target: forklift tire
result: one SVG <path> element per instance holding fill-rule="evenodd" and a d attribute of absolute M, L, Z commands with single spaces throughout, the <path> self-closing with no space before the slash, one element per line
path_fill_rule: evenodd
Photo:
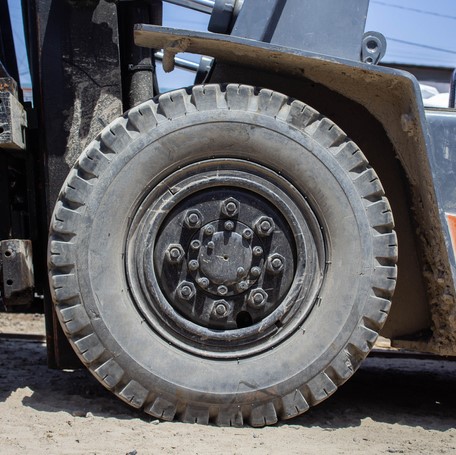
<path fill-rule="evenodd" d="M 391 210 L 378 178 L 357 146 L 332 122 L 305 104 L 270 90 L 231 84 L 197 86 L 167 93 L 135 107 L 106 127 L 82 154 L 64 184 L 52 218 L 49 248 L 50 284 L 58 318 L 77 355 L 99 381 L 128 404 L 158 418 L 208 424 L 263 426 L 294 417 L 327 398 L 352 375 L 371 349 L 387 316 L 396 281 L 397 246 Z"/>

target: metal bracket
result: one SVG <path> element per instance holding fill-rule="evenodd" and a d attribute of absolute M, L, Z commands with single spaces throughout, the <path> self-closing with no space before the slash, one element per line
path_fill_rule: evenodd
<path fill-rule="evenodd" d="M 30 240 L 9 239 L 0 242 L 0 249 L 2 268 L 2 272 L 1 291 L 3 302 L 7 308 L 19 305 L 26 305 L 32 303 L 33 298 L 34 280 L 34 275 L 32 259 L 32 244 Z"/>
<path fill-rule="evenodd" d="M 377 64 L 380 60 L 385 55 L 387 44 L 385 37 L 379 32 L 369 31 L 364 34 L 363 37 L 361 51 L 361 61 L 365 63 L 372 64 Z"/>

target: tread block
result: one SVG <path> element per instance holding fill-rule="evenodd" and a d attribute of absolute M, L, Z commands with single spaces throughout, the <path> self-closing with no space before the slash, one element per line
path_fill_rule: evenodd
<path fill-rule="evenodd" d="M 310 107 L 299 101 L 294 100 L 291 104 L 286 121 L 296 127 L 303 130 L 318 119 L 320 115 L 317 111 Z"/>
<path fill-rule="evenodd" d="M 170 421 L 174 419 L 176 412 L 176 405 L 165 399 L 161 397 L 157 397 L 150 405 L 145 408 L 145 412 L 163 420 Z"/>
<path fill-rule="evenodd" d="M 118 364 L 114 359 L 110 359 L 104 363 L 94 370 L 94 374 L 109 388 L 111 389 L 117 385 L 120 381 L 124 375 L 124 371 Z"/>
<path fill-rule="evenodd" d="M 319 403 L 324 400 L 333 393 L 337 390 L 337 386 L 329 377 L 326 373 L 322 373 L 311 379 L 307 384 L 311 397 L 312 405 Z"/>
<path fill-rule="evenodd" d="M 254 99 L 253 95 L 254 91 L 253 87 L 249 86 L 234 84 L 229 84 L 226 88 L 226 99 L 228 108 L 232 110 L 257 110 L 255 109 L 249 109 L 250 102 Z"/>
<path fill-rule="evenodd" d="M 271 116 L 276 117 L 284 105 L 287 103 L 288 99 L 286 96 L 270 90 L 263 89 L 259 92 L 258 99 L 258 110 L 261 112 Z"/>
<path fill-rule="evenodd" d="M 197 111 L 203 111 L 221 109 L 228 109 L 224 95 L 221 90 L 219 85 L 204 85 L 200 86 L 193 87 L 192 92 L 192 100 L 196 107 Z"/>
<path fill-rule="evenodd" d="M 183 90 L 178 90 L 160 96 L 159 101 L 159 109 L 169 120 L 184 116 L 188 113 L 196 110 L 195 106 L 194 106 L 189 102 L 187 93 Z"/>
<path fill-rule="evenodd" d="M 90 363 L 97 359 L 103 354 L 105 350 L 98 337 L 93 333 L 82 338 L 75 342 L 76 347 L 80 352 L 83 358 L 89 363 Z"/>
<path fill-rule="evenodd" d="M 138 131 L 142 133 L 145 132 L 158 125 L 158 120 L 156 112 L 155 105 L 150 101 L 142 104 L 131 109 L 128 113 L 128 122 Z"/>
<path fill-rule="evenodd" d="M 185 408 L 182 418 L 183 423 L 196 423 L 206 425 L 209 423 L 209 410 L 207 409 L 196 407 L 190 405 Z"/>
<path fill-rule="evenodd" d="M 90 321 L 82 305 L 78 304 L 71 307 L 61 309 L 60 314 L 64 322 L 66 330 L 69 334 L 75 334 L 90 325 Z"/>
<path fill-rule="evenodd" d="M 381 198 L 384 194 L 384 190 L 382 185 L 378 177 L 375 172 L 372 168 L 369 168 L 360 174 L 357 174 L 357 177 L 353 181 L 359 193 L 362 198 Z"/>
<path fill-rule="evenodd" d="M 396 285 L 397 277 L 397 268 L 394 266 L 378 266 L 374 269 L 373 280 L 373 288 L 384 293 L 388 296 L 393 294 Z"/>
<path fill-rule="evenodd" d="M 278 420 L 277 414 L 273 402 L 268 403 L 254 407 L 251 412 L 249 420 L 250 425 L 254 427 L 262 427 L 266 425 L 270 425 L 275 424 Z"/>
<path fill-rule="evenodd" d="M 220 409 L 215 421 L 216 426 L 222 426 L 243 427 L 243 417 L 242 413 L 240 409 L 236 410 L 230 410 Z"/>
<path fill-rule="evenodd" d="M 75 235 L 74 227 L 78 222 L 81 215 L 77 210 L 73 210 L 68 208 L 63 205 L 62 201 L 58 201 L 56 205 L 52 221 L 52 229 L 58 233 Z"/>
<path fill-rule="evenodd" d="M 76 170 L 74 168 L 70 173 L 68 177 L 65 185 L 63 191 L 64 197 L 69 201 L 77 204 L 81 206 L 85 204 L 89 196 L 91 185 L 87 180 L 83 179 L 78 175 Z"/>
<path fill-rule="evenodd" d="M 101 143 L 100 145 L 103 151 L 118 154 L 125 150 L 130 144 L 132 139 L 126 128 L 123 123 L 123 119 L 117 119 L 101 132 Z"/>
<path fill-rule="evenodd" d="M 384 197 L 382 199 L 367 206 L 366 209 L 369 220 L 372 227 L 376 229 L 381 229 L 389 231 L 394 228 L 394 221 L 390 206 L 388 202 Z"/>
<path fill-rule="evenodd" d="M 342 380 L 344 381 L 351 377 L 355 370 L 351 360 L 350 354 L 347 351 L 343 350 L 331 361 L 331 366 L 336 375 Z"/>
<path fill-rule="evenodd" d="M 312 133 L 312 137 L 320 144 L 327 148 L 340 145 L 346 138 L 345 133 L 337 126 L 333 122 L 326 118 L 322 118 L 314 132 Z"/>
<path fill-rule="evenodd" d="M 398 258 L 398 251 L 397 238 L 394 232 L 387 233 L 378 235 L 374 235 L 373 240 L 373 244 L 374 256 L 378 259 L 387 259 L 391 261 L 391 263 L 396 263 Z"/>
<path fill-rule="evenodd" d="M 361 353 L 365 356 L 369 353 L 373 346 L 378 336 L 377 332 L 370 329 L 360 324 L 355 330 L 352 335 L 351 340 L 351 344 Z"/>
<path fill-rule="evenodd" d="M 391 301 L 380 297 L 374 296 L 370 296 L 367 302 L 366 307 L 364 311 L 365 317 L 374 324 L 377 330 L 378 330 L 382 327 L 386 320 L 391 306 Z"/>
<path fill-rule="evenodd" d="M 60 303 L 74 298 L 79 296 L 78 288 L 79 289 L 77 278 L 75 274 L 56 274 L 52 276 L 53 291 L 56 301 Z"/>
<path fill-rule="evenodd" d="M 74 265 L 74 257 L 76 250 L 75 244 L 71 242 L 67 242 L 52 240 L 50 243 L 50 264 L 55 267 L 65 267 Z"/>
<path fill-rule="evenodd" d="M 104 168 L 108 165 L 110 160 L 99 150 L 100 142 L 94 141 L 81 155 L 78 161 L 78 167 L 83 171 L 90 176 L 94 177 L 98 177 Z"/>
<path fill-rule="evenodd" d="M 342 144 L 338 149 L 334 149 L 336 158 L 344 169 L 349 172 L 354 170 L 363 166 L 367 166 L 368 163 L 363 153 L 359 149 L 356 144 L 351 141 L 347 141 Z"/>
<path fill-rule="evenodd" d="M 282 411 L 279 416 L 283 419 L 288 419 L 296 416 L 305 412 L 309 409 L 309 405 L 300 390 L 297 389 L 282 398 Z"/>
<path fill-rule="evenodd" d="M 144 403 L 148 395 L 148 391 L 141 385 L 137 381 L 132 380 L 119 392 L 119 396 L 125 401 L 132 406 L 136 408 L 140 408 Z"/>

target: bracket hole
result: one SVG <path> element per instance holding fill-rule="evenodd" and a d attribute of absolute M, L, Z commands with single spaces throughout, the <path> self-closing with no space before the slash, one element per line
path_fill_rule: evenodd
<path fill-rule="evenodd" d="M 246 311 L 242 311 L 240 312 L 239 312 L 236 318 L 237 327 L 240 328 L 245 328 L 250 326 L 253 324 L 253 320 L 250 314 Z"/>
<path fill-rule="evenodd" d="M 13 253 L 9 250 L 6 250 L 4 253 L 5 257 L 10 257 L 12 254 Z"/>
<path fill-rule="evenodd" d="M 9 286 L 13 285 L 14 282 L 12 281 L 14 280 L 8 279 L 6 282 L 7 285 Z"/>

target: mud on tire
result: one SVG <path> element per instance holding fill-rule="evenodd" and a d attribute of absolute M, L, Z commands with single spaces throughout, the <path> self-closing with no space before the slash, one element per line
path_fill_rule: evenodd
<path fill-rule="evenodd" d="M 234 84 L 201 86 L 171 92 L 137 106 L 105 128 L 80 157 L 63 186 L 52 220 L 49 247 L 49 275 L 56 311 L 66 335 L 83 363 L 103 385 L 129 404 L 159 418 L 189 422 L 261 426 L 294 417 L 328 397 L 352 375 L 371 348 L 387 316 L 396 279 L 397 244 L 390 207 L 377 176 L 359 149 L 335 124 L 305 104 L 269 90 Z"/>

